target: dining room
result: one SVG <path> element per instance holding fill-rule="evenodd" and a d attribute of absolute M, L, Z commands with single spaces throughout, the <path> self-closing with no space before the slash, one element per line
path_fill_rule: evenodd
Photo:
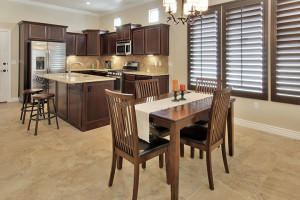
<path fill-rule="evenodd" d="M 1 2 L 0 33 L 0 101 L 0 199 L 36 200 L 45 199 L 87 199 L 114 200 L 139 199 L 145 200 L 252 199 L 298 199 L 300 195 L 300 126 L 299 121 L 300 81 L 300 0 L 188 0 L 104 1 L 100 0 L 82 1 L 6 0 Z M 49 55 L 53 50 L 50 43 L 64 44 L 63 72 L 38 74 L 33 79 L 44 86 L 35 89 L 30 79 L 32 72 L 29 66 L 33 64 L 33 45 L 42 41 L 39 34 L 33 36 L 33 31 L 42 26 L 45 32 L 43 41 L 47 42 Z M 37 54 L 36 66 L 40 68 L 57 62 Z M 53 39 L 59 29 L 63 30 L 63 37 L 60 41 Z M 84 48 L 78 43 L 83 37 L 85 42 Z M 93 43 L 97 54 L 91 54 Z M 124 39 L 128 30 L 130 40 Z M 70 38 L 75 40 L 70 49 Z M 9 79 L 3 78 L 6 71 Z M 73 47 L 75 54 L 69 53 Z M 122 39 L 118 39 L 120 30 Z"/>

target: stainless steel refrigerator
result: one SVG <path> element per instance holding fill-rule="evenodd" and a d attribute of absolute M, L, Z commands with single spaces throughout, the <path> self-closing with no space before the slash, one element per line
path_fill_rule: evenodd
<path fill-rule="evenodd" d="M 30 49 L 31 63 L 31 88 L 34 89 L 39 88 L 43 88 L 45 92 L 48 87 L 48 84 L 46 80 L 38 77 L 36 76 L 37 74 L 58 73 L 65 73 L 66 71 L 66 43 L 48 42 L 35 41 L 31 41 Z"/>

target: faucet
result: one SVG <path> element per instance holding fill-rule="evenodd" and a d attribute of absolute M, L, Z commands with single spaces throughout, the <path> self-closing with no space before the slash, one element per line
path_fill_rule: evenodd
<path fill-rule="evenodd" d="M 71 74 L 72 66 L 76 64 L 83 65 L 81 62 L 74 62 L 76 63 L 72 63 L 69 67 L 68 72 L 69 78 L 71 78 Z"/>

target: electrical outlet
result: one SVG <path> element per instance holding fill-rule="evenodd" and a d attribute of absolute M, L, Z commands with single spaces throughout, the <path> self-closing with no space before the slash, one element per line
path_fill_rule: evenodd
<path fill-rule="evenodd" d="M 259 109 L 259 105 L 258 102 L 254 102 L 254 109 Z"/>

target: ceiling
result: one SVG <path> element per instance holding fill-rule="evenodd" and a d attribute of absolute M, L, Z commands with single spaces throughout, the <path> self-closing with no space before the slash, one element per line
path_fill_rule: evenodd
<path fill-rule="evenodd" d="M 68 9 L 71 9 L 93 13 L 100 15 L 102 15 L 116 11 L 117 11 L 140 5 L 154 1 L 155 0 L 21 0 L 13 0 L 11 1 L 16 1 L 20 3 L 24 3 L 33 5 L 42 6 L 44 7 L 48 5 L 47 4 L 51 7 L 55 6 L 56 8 L 60 7 Z M 86 4 L 87 1 L 90 2 L 90 6 Z"/>

